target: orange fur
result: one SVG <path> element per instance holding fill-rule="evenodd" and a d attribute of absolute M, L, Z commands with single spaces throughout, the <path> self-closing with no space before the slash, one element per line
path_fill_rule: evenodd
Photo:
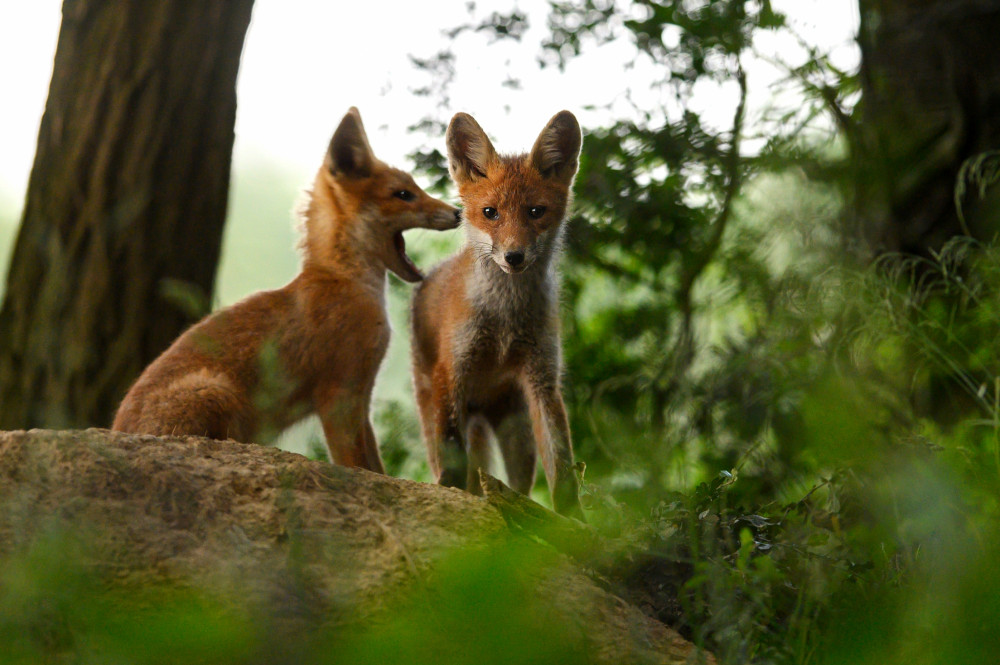
<path fill-rule="evenodd" d="M 555 267 L 581 143 L 580 128 L 574 116 L 565 110 L 552 118 L 528 155 L 499 156 L 479 125 L 468 114 L 456 114 L 449 127 L 447 137 L 451 173 L 463 200 L 468 242 L 460 252 L 434 270 L 415 292 L 412 316 L 414 384 L 430 465 L 439 483 L 478 491 L 477 468 L 489 469 L 488 442 L 497 437 L 512 487 L 526 494 L 534 484 L 536 457 L 540 453 L 556 511 L 581 516 L 568 422 L 560 388 L 561 364 L 558 313 L 558 280 Z"/>
<path fill-rule="evenodd" d="M 357 109 L 349 110 L 332 138 L 323 166 L 318 171 L 305 208 L 302 272 L 284 288 L 259 293 L 209 316 L 184 333 L 146 369 L 125 396 L 112 426 L 115 430 L 159 435 L 189 434 L 251 442 L 269 438 L 310 413 L 319 414 L 332 460 L 340 464 L 384 471 L 368 416 L 372 387 L 390 337 L 384 294 L 387 268 L 409 282 L 423 278 L 404 254 L 401 231 L 416 227 L 447 229 L 458 225 L 457 209 L 424 193 L 409 175 L 380 162 L 372 153 Z"/>

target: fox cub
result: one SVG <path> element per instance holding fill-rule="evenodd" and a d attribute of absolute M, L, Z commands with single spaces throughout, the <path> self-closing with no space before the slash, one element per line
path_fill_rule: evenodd
<path fill-rule="evenodd" d="M 184 333 L 144 371 L 122 401 L 113 424 L 114 430 L 158 435 L 185 434 L 250 442 L 270 437 L 314 411 L 321 419 L 329 452 L 335 463 L 384 472 L 369 418 L 369 403 L 376 374 L 385 353 L 390 333 L 385 304 L 386 269 L 411 283 L 422 279 L 422 274 L 406 255 L 402 231 L 417 227 L 444 230 L 458 226 L 459 210 L 424 193 L 409 175 L 375 158 L 356 107 L 350 109 L 337 128 L 304 206 L 303 260 L 300 274 L 282 289 L 258 293 L 206 318 Z"/>
<path fill-rule="evenodd" d="M 495 434 L 512 487 L 525 494 L 533 487 L 539 452 L 557 512 L 581 517 L 568 421 L 561 393 L 561 361 L 556 264 L 582 140 L 580 126 L 571 112 L 563 111 L 554 116 L 539 135 L 530 153 L 514 156 L 498 155 L 482 128 L 469 114 L 459 113 L 452 118 L 446 136 L 450 173 L 461 194 L 468 239 L 463 249 L 434 270 L 415 292 L 412 314 L 412 356 L 415 390 L 431 467 L 439 483 L 478 491 L 477 469 L 489 470 L 490 440 Z"/>

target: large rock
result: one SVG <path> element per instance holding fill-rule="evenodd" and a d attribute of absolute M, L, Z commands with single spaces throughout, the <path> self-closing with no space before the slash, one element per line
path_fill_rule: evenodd
<path fill-rule="evenodd" d="M 166 584 L 201 590 L 230 604 L 265 608 L 279 624 L 312 621 L 318 626 L 354 626 L 349 634 L 393 635 L 423 619 L 443 634 L 428 641 L 445 662 L 449 653 L 469 653 L 486 640 L 530 640 L 534 631 L 553 634 L 548 646 L 600 664 L 715 662 L 671 630 L 603 589 L 574 562 L 537 539 L 510 532 L 499 511 L 484 500 L 461 491 L 338 467 L 272 448 L 191 437 L 161 438 L 125 435 L 95 429 L 83 431 L 0 432 L 0 558 L 25 549 L 55 523 L 86 534 L 88 566 L 109 583 L 129 588 Z"/>

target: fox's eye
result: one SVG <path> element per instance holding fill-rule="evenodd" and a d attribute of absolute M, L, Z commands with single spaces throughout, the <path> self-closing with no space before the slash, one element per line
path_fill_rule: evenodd
<path fill-rule="evenodd" d="M 499 215 L 498 211 L 492 207 L 484 207 L 483 210 L 483 214 L 487 219 L 494 220 L 498 219 Z"/>
<path fill-rule="evenodd" d="M 403 189 L 398 191 L 394 192 L 393 196 L 400 199 L 404 201 L 410 201 L 415 198 L 415 194 L 408 190 Z"/>
<path fill-rule="evenodd" d="M 529 216 L 533 219 L 539 219 L 545 214 L 546 210 L 546 206 L 531 206 L 528 211 Z"/>

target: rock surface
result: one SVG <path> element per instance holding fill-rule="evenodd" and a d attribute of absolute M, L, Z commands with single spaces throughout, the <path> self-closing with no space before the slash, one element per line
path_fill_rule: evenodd
<path fill-rule="evenodd" d="M 519 571 L 530 596 L 523 601 L 556 623 L 598 664 L 715 662 L 669 628 L 601 588 L 573 561 L 541 542 L 510 531 L 498 510 L 482 499 L 457 490 L 338 467 L 272 448 L 188 437 L 162 438 L 126 435 L 95 429 L 83 431 L 0 432 L 0 558 L 31 542 L 53 520 L 87 531 L 93 543 L 90 565 L 116 583 L 134 585 L 166 582 L 211 590 L 220 596 L 260 603 L 293 617 L 304 613 L 363 623 L 389 621 L 400 599 L 423 593 L 430 604 L 444 560 L 479 551 L 502 570 L 505 552 L 529 553 L 538 564 Z"/>

